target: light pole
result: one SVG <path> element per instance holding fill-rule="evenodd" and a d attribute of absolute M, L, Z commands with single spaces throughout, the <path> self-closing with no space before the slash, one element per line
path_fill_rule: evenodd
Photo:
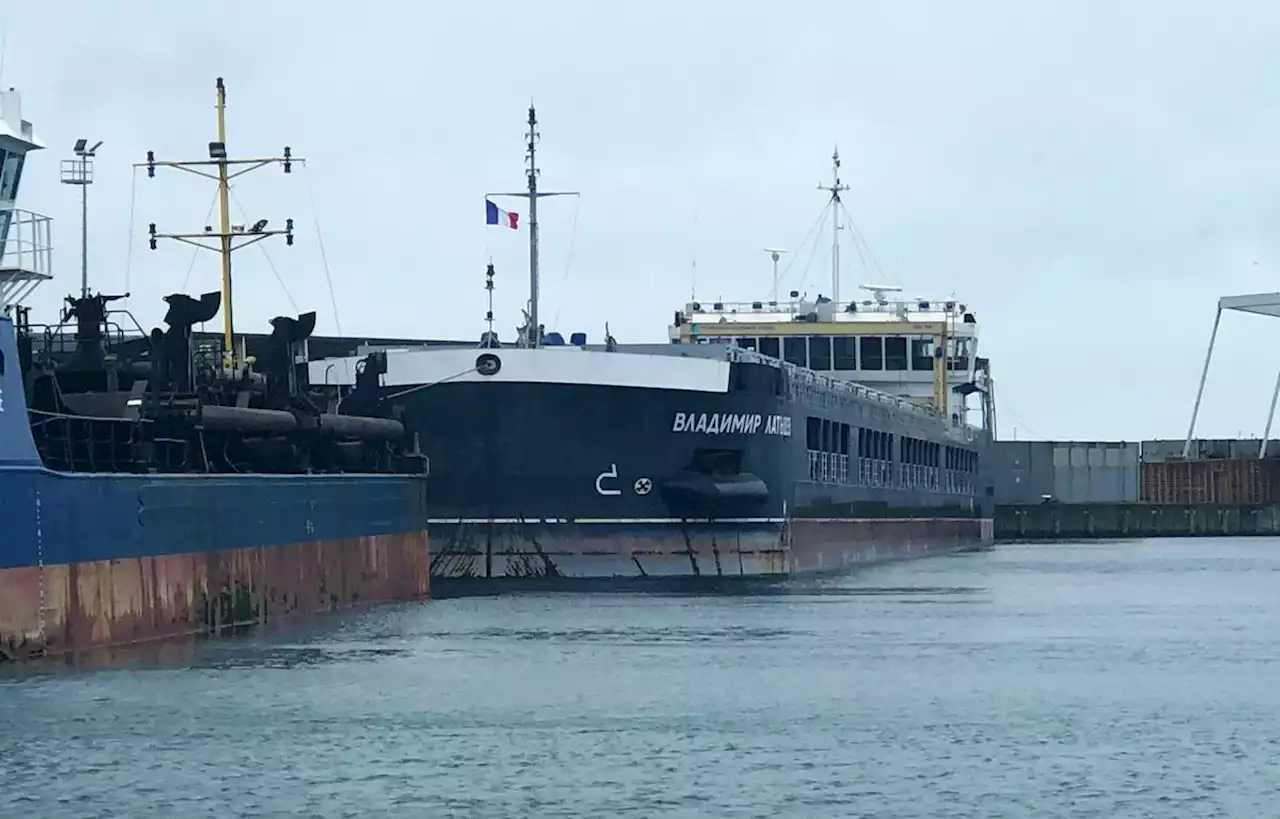
<path fill-rule="evenodd" d="M 771 300 L 772 304 L 776 306 L 778 299 L 778 285 L 779 281 L 778 270 L 778 263 L 781 255 L 789 251 L 778 248 L 764 248 L 764 251 L 770 254 L 773 265 L 773 282 Z"/>
<path fill-rule="evenodd" d="M 81 298 L 87 297 L 88 289 L 88 272 L 87 268 L 88 246 L 87 221 L 87 188 L 93 181 L 93 161 L 97 150 L 103 143 L 99 141 L 89 148 L 87 139 L 81 138 L 75 142 L 73 150 L 77 158 L 61 161 L 61 180 L 63 184 L 77 185 L 81 187 L 82 207 L 82 275 Z"/>

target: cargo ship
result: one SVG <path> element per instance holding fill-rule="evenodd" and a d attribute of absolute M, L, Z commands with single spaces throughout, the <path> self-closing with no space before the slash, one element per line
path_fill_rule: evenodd
<path fill-rule="evenodd" d="M 529 210 L 531 301 L 512 345 L 493 332 L 492 300 L 480 344 L 393 345 L 311 362 L 311 376 L 345 384 L 344 405 L 374 411 L 388 402 L 404 402 L 406 423 L 433 427 L 422 443 L 433 464 L 428 502 L 434 588 L 451 591 L 482 580 L 560 589 L 607 581 L 773 579 L 987 546 L 992 540 L 992 488 L 984 465 L 994 423 L 989 361 L 976 356 L 977 322 L 971 310 L 955 301 L 890 300 L 894 288 L 872 287 L 868 299 L 843 302 L 838 298 L 842 204 L 838 154 L 829 194 L 833 231 L 833 298 L 791 296 L 741 304 L 692 302 L 677 312 L 664 344 L 620 344 L 605 331 L 604 343 L 588 344 L 586 334 L 547 332 L 538 321 L 538 201 L 549 194 L 538 190 L 536 113 L 529 108 L 527 193 Z M 500 208 L 486 195 L 486 223 L 519 230 L 521 218 Z M 494 271 L 490 264 L 485 289 L 493 290 Z"/>
<path fill-rule="evenodd" d="M 206 247 L 222 256 L 222 292 L 167 295 L 166 328 L 129 335 L 121 327 L 138 324 L 115 304 L 122 297 L 89 290 L 86 238 L 80 295 L 69 297 L 56 327 L 33 325 L 24 298 L 52 276 L 48 218 L 14 207 L 26 155 L 44 147 L 23 115 L 17 91 L 0 92 L 0 229 L 6 251 L 0 269 L 0 456 L 0 662 L 164 639 L 234 633 L 286 617 L 384 601 L 425 597 L 429 591 L 426 476 L 428 461 L 392 411 L 360 415 L 338 407 L 334 396 L 309 383 L 302 348 L 315 327 L 315 313 L 275 318 L 261 357 L 237 349 L 231 313 L 231 254 L 247 244 L 281 234 L 292 245 L 292 219 L 281 232 L 229 223 L 228 180 L 250 168 L 299 162 L 286 147 L 281 157 L 228 158 L 225 134 L 225 85 L 216 82 L 217 139 L 209 143 L 209 158 L 191 162 L 160 161 L 149 151 L 145 169 L 180 168 L 217 181 L 221 211 L 219 227 L 189 234 L 149 232 L 151 247 L 166 238 Z M 96 149 L 81 139 L 63 169 L 63 182 L 88 185 Z M 223 343 L 193 342 L 192 327 L 223 313 Z"/>

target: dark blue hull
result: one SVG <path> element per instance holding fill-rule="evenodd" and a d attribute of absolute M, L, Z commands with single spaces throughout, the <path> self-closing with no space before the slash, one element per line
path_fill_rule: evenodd
<path fill-rule="evenodd" d="M 980 547 L 992 542 L 992 509 L 979 468 L 981 444 L 971 436 L 915 409 L 886 403 L 854 388 L 827 390 L 774 363 L 728 362 L 685 357 L 580 351 L 431 349 L 390 353 L 378 397 L 397 406 L 432 461 L 428 505 L 437 591 L 453 580 L 508 579 L 568 586 L 573 581 L 670 578 L 777 578 Z M 478 356 L 496 356 L 502 363 L 493 376 L 465 372 L 464 365 Z M 357 390 L 348 401 L 369 400 Z"/>
<path fill-rule="evenodd" d="M 0 570 L 0 660 L 237 629 L 286 615 L 324 611 L 361 604 L 426 596 L 430 588 L 424 477 L 388 475 L 209 475 L 62 473 L 45 470 L 35 450 L 17 368 L 11 325 L 0 317 Z"/>

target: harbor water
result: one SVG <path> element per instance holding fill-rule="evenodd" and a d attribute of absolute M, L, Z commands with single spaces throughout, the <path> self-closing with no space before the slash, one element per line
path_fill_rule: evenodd
<path fill-rule="evenodd" d="M 1280 549 L 1273 538 L 1235 538 L 1007 546 L 988 552 L 878 568 L 840 579 L 734 596 L 539 595 L 433 601 L 347 613 L 292 629 L 180 648 L 129 650 L 94 668 L 6 669 L 0 683 L 0 816 L 94 817 L 778 817 L 1255 817 L 1272 815 L 1279 790 L 1274 765 L 1280 750 Z"/>

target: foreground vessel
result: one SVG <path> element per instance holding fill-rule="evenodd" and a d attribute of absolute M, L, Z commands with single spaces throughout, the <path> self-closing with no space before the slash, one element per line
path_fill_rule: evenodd
<path fill-rule="evenodd" d="M 167 296 L 166 329 L 129 339 L 119 325 L 134 322 L 128 311 L 108 309 L 120 297 L 90 292 L 86 270 L 79 297 L 69 296 L 58 327 L 34 326 L 22 299 L 50 276 L 47 219 L 12 207 L 26 152 L 40 148 L 14 91 L 0 93 L 3 218 L 0 224 L 6 251 L 0 275 L 0 505 L 0 662 L 173 637 L 227 633 L 290 615 L 427 595 L 429 588 L 425 459 L 399 421 L 387 414 L 338 412 L 331 396 L 309 384 L 302 350 L 315 325 L 315 313 L 275 318 L 265 357 L 256 360 L 237 349 L 230 311 L 231 251 L 278 233 L 292 242 L 292 219 L 281 232 L 229 224 L 227 180 L 248 168 L 301 161 L 290 156 L 238 160 L 227 158 L 224 117 L 225 88 L 217 79 L 218 136 L 206 161 L 141 163 L 153 175 L 157 167 L 178 167 L 219 181 L 221 225 L 195 234 L 162 234 L 151 224 L 151 245 L 167 237 L 217 250 L 223 265 L 223 293 Z M 64 164 L 64 180 L 87 185 L 94 148 L 77 143 L 77 159 Z M 211 318 L 224 311 L 223 344 L 193 343 L 192 327 Z M 73 322 L 76 330 L 68 345 L 61 326 Z"/>
<path fill-rule="evenodd" d="M 537 202 L 536 117 L 529 109 L 528 188 L 531 274 L 530 310 L 514 346 L 503 346 L 490 327 L 476 346 L 379 349 L 357 356 L 311 362 L 312 378 L 328 373 L 351 389 L 343 404 L 372 411 L 389 401 L 404 402 L 406 423 L 433 426 L 422 445 L 432 461 L 429 501 L 433 580 L 438 590 L 453 588 L 451 581 L 508 579 L 566 588 L 574 581 L 765 578 L 838 570 L 875 562 L 981 547 L 992 540 L 992 497 L 984 469 L 992 419 L 988 363 L 976 357 L 977 324 L 972 313 L 954 301 L 889 300 L 882 286 L 861 303 L 839 301 L 840 178 L 838 154 L 831 185 L 834 298 L 800 296 L 735 305 L 691 303 L 677 313 L 666 344 L 622 345 L 607 335 L 603 344 L 587 344 L 585 333 L 547 333 L 538 321 Z M 486 198 L 487 223 L 517 228 L 520 217 L 502 212 Z M 880 376 L 879 390 L 860 384 Z"/>

